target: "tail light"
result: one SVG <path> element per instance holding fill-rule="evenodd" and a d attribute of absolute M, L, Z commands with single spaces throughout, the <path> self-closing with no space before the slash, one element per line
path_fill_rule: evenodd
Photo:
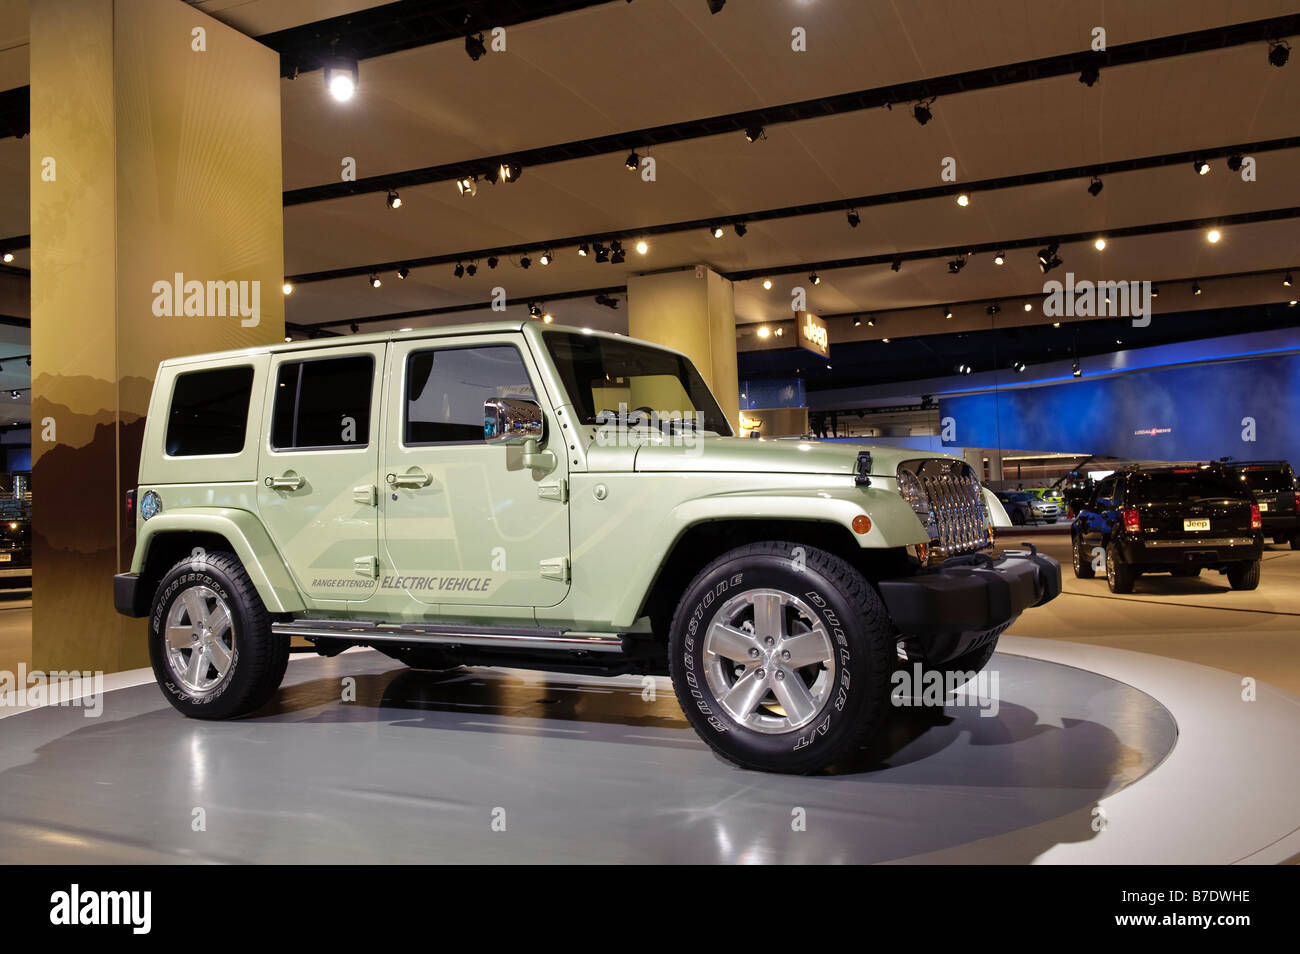
<path fill-rule="evenodd" d="M 1295 493 L 1295 505 L 1297 512 L 1300 512 L 1300 492 Z"/>
<path fill-rule="evenodd" d="M 1262 529 L 1262 524 L 1261 513 L 1258 504 L 1251 503 L 1251 530 L 1258 530 Z"/>
<path fill-rule="evenodd" d="M 1137 533 L 1140 529 L 1140 518 L 1139 511 L 1135 508 L 1129 508 L 1122 512 L 1125 531 Z"/>
<path fill-rule="evenodd" d="M 136 512 L 136 491 L 134 488 L 126 491 L 124 504 L 125 508 L 125 526 L 129 527 L 133 527 L 135 523 Z"/>

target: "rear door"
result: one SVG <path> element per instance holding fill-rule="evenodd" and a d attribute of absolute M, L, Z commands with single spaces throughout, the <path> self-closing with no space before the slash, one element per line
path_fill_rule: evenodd
<path fill-rule="evenodd" d="M 1251 528 L 1251 502 L 1246 492 L 1234 485 L 1226 475 L 1214 470 L 1197 468 L 1173 468 L 1169 470 L 1142 473 L 1133 483 L 1131 497 L 1139 515 L 1142 528 L 1162 539 L 1187 540 L 1220 538 L 1225 534 L 1250 536 L 1253 532 Z"/>
<path fill-rule="evenodd" d="M 386 343 L 272 354 L 263 424 L 259 474 L 258 503 L 262 520 L 304 595 L 320 605 L 341 607 L 348 602 L 364 601 L 376 592 L 378 571 L 377 469 L 380 432 L 379 399 Z"/>

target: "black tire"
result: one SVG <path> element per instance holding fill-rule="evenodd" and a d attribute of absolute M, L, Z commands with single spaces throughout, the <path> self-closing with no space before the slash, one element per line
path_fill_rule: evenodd
<path fill-rule="evenodd" d="M 674 613 L 669 638 L 669 672 L 682 710 L 699 735 L 720 756 L 744 768 L 785 773 L 806 773 L 821 769 L 861 748 L 884 721 L 888 706 L 888 682 L 897 659 L 896 636 L 884 606 L 867 580 L 843 559 L 813 547 L 787 542 L 764 542 L 733 549 L 706 566 L 688 586 Z M 823 628 L 829 648 L 825 662 L 787 671 L 779 662 L 780 641 L 759 652 L 776 653 L 744 664 L 726 662 L 734 657 L 708 652 L 711 625 L 722 611 L 746 613 L 755 590 L 768 590 L 799 605 L 781 606 L 783 634 L 804 619 Z M 797 725 L 785 731 L 778 723 L 795 721 L 763 701 L 777 698 L 776 672 L 780 669 L 802 680 L 817 708 Z M 771 665 L 770 688 L 745 710 L 747 723 L 738 720 L 716 696 L 713 686 L 732 678 L 732 687 L 763 672 L 764 665 Z M 758 646 L 765 643 L 755 615 L 750 630 Z M 754 719 L 778 722 L 766 732 L 752 726 Z"/>
<path fill-rule="evenodd" d="M 1090 560 L 1083 551 L 1081 539 L 1075 535 L 1072 545 L 1072 560 L 1075 577 L 1081 579 L 1094 579 L 1095 571 Z"/>
<path fill-rule="evenodd" d="M 1132 567 L 1122 561 L 1117 546 L 1112 542 L 1107 545 L 1106 552 L 1106 572 L 1109 591 L 1118 594 L 1132 593 L 1137 575 Z"/>
<path fill-rule="evenodd" d="M 1183 578 L 1194 578 L 1199 577 L 1202 567 L 1181 567 L 1171 571 L 1172 576 Z"/>
<path fill-rule="evenodd" d="M 1255 590 L 1259 585 L 1261 574 L 1261 559 L 1252 561 L 1235 563 L 1230 565 L 1226 573 L 1232 590 Z"/>
<path fill-rule="evenodd" d="M 179 561 L 163 578 L 155 593 L 149 624 L 149 651 L 157 682 L 171 705 L 187 716 L 203 719 L 226 719 L 246 714 L 260 708 L 274 695 L 284 677 L 289 655 L 289 639 L 272 634 L 270 617 L 249 576 L 234 553 L 218 551 Z M 175 605 L 201 586 L 221 600 L 228 611 L 231 631 L 227 669 L 211 687 L 200 691 L 184 686 L 181 676 L 173 668 L 167 642 L 166 623 Z M 193 614 L 187 609 L 183 612 L 193 628 Z M 215 665 L 206 672 L 217 673 Z"/>

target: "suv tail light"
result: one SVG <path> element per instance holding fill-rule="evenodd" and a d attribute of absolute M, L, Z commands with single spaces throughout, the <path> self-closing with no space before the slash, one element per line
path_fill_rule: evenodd
<path fill-rule="evenodd" d="M 1251 530 L 1258 530 L 1262 529 L 1262 525 L 1261 512 L 1258 504 L 1251 503 Z"/>
<path fill-rule="evenodd" d="M 1295 493 L 1295 506 L 1298 513 L 1300 513 L 1300 492 Z"/>
<path fill-rule="evenodd" d="M 1124 509 L 1122 513 L 1125 530 L 1129 532 L 1138 532 L 1140 529 L 1140 518 L 1139 511 L 1135 508 Z"/>
<path fill-rule="evenodd" d="M 125 526 L 130 527 L 134 527 L 135 521 L 136 499 L 136 489 L 126 490 L 124 503 L 125 509 Z"/>

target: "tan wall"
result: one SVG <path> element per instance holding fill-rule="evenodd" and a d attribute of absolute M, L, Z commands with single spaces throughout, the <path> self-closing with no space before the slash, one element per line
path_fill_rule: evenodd
<path fill-rule="evenodd" d="M 143 420 L 156 365 L 166 357 L 269 343 L 283 338 L 283 258 L 278 57 L 274 52 L 177 0 L 44 0 L 31 6 L 31 159 L 33 454 L 33 663 L 39 667 L 117 670 L 147 664 L 143 623 L 117 617 L 111 603 L 111 576 L 129 562 L 133 540 L 121 517 L 122 492 L 135 484 Z M 255 326 L 242 326 L 240 317 L 159 317 L 154 314 L 155 281 L 172 281 L 178 271 L 191 281 L 259 282 L 260 318 Z M 195 27 L 206 30 L 206 52 L 192 49 Z M 46 156 L 55 160 L 55 181 L 43 179 Z"/>
<path fill-rule="evenodd" d="M 801 436 L 809 433 L 808 411 L 803 408 L 781 408 L 779 409 L 745 410 L 741 415 L 746 419 L 756 419 L 761 422 L 758 431 L 761 437 L 766 438 Z"/>
<path fill-rule="evenodd" d="M 629 335 L 682 351 L 690 357 L 714 393 L 724 413 L 738 433 L 739 404 L 733 284 L 705 266 L 694 269 L 630 277 L 628 284 Z"/>

